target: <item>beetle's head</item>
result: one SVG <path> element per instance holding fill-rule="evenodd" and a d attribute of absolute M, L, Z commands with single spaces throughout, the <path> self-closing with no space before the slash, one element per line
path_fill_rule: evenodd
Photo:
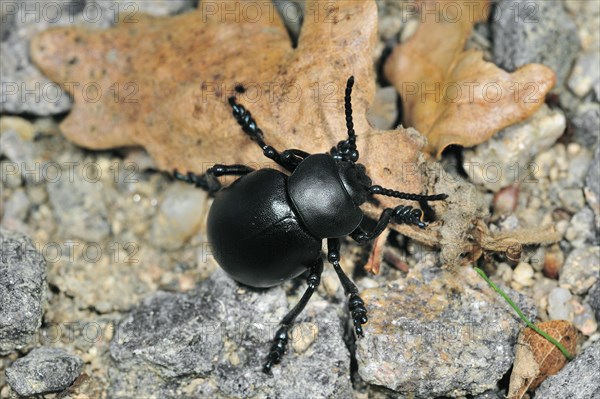
<path fill-rule="evenodd" d="M 338 161 L 337 165 L 340 177 L 345 188 L 352 198 L 353 202 L 358 206 L 366 202 L 369 192 L 368 190 L 372 182 L 366 172 L 366 168 L 361 164 L 345 161 Z"/>

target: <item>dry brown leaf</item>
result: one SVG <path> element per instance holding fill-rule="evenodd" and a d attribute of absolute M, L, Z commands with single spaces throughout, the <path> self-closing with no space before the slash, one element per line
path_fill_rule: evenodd
<path fill-rule="evenodd" d="M 557 373 L 563 368 L 567 361 L 565 357 L 557 347 L 529 327 L 522 331 L 519 336 L 513 369 L 510 379 L 508 398 L 513 399 L 520 399 L 528 391 L 534 390 L 548 377 Z M 537 323 L 536 326 L 561 343 L 571 354 L 575 354 L 577 332 L 575 326 L 567 320 L 554 320 L 553 321 Z"/>
<path fill-rule="evenodd" d="M 46 75 L 72 92 L 76 103 L 60 127 L 69 139 L 84 147 L 98 149 L 137 145 L 145 148 L 162 170 L 201 173 L 215 163 L 242 163 L 260 167 L 272 164 L 257 146 L 244 135 L 232 116 L 227 100 L 239 83 L 247 89 L 244 94 L 238 93 L 238 101 L 250 110 L 265 134 L 266 141 L 277 149 L 298 148 L 311 152 L 326 152 L 346 135 L 343 96 L 347 77 L 355 75 L 355 83 L 352 100 L 358 149 L 373 181 L 380 185 L 408 192 L 423 192 L 422 176 L 405 174 L 402 165 L 420 165 L 425 161 L 420 151 L 425 142 L 416 132 L 404 129 L 392 131 L 375 131 L 367 122 L 366 111 L 374 96 L 375 84 L 372 55 L 377 36 L 377 9 L 374 1 L 307 1 L 307 12 L 297 48 L 293 48 L 285 29 L 269 2 L 210 2 L 212 8 L 208 10 L 200 5 L 197 11 L 169 18 L 142 17 L 137 23 L 122 22 L 115 27 L 104 31 L 90 31 L 74 28 L 61 28 L 43 32 L 32 41 L 31 52 L 34 61 Z M 219 10 L 236 8 L 257 10 L 258 17 L 224 14 Z M 94 90 L 81 90 L 91 82 L 101 88 L 102 93 L 97 100 L 89 101 Z M 381 197 L 381 206 L 398 205 L 398 200 Z M 367 212 L 372 216 L 378 215 L 377 207 L 367 206 Z"/>
<path fill-rule="evenodd" d="M 507 73 L 491 63 L 485 62 L 481 52 L 473 50 L 464 51 L 464 47 L 475 23 L 486 19 L 490 9 L 489 0 L 427 0 L 420 3 L 430 11 L 421 13 L 421 23 L 416 33 L 407 42 L 396 46 L 386 63 L 384 70 L 386 76 L 402 96 L 405 119 L 405 125 L 414 127 L 429 139 L 427 151 L 439 157 L 447 145 L 456 144 L 467 147 L 482 143 L 503 128 L 526 119 L 542 105 L 546 94 L 555 84 L 555 73 L 550 69 L 540 64 L 527 64 L 513 73 Z M 431 12 L 439 9 L 439 13 Z"/>

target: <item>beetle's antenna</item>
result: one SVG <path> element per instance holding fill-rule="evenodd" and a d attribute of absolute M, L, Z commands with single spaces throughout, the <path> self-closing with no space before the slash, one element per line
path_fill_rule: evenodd
<path fill-rule="evenodd" d="M 354 76 L 350 76 L 350 77 L 347 81 L 345 92 L 345 111 L 346 123 L 348 135 L 348 140 L 349 148 L 352 152 L 356 150 L 356 137 L 354 129 L 352 114 L 351 95 L 354 82 Z"/>
<path fill-rule="evenodd" d="M 443 200 L 449 197 L 447 194 L 427 195 L 416 194 L 401 192 L 384 188 L 378 185 L 374 185 L 368 188 L 369 194 L 376 195 L 383 195 L 396 198 L 414 201 L 434 201 Z"/>
<path fill-rule="evenodd" d="M 353 163 L 358 161 L 359 155 L 356 145 L 356 135 L 354 129 L 352 114 L 351 96 L 354 83 L 354 76 L 350 76 L 347 81 L 345 92 L 345 116 L 348 135 L 347 139 L 339 142 L 336 147 L 333 147 L 330 152 L 333 157 L 338 161 L 348 161 Z"/>

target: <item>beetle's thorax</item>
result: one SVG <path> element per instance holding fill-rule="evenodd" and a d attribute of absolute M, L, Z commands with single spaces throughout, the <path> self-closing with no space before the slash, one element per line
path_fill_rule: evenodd
<path fill-rule="evenodd" d="M 369 180 L 362 165 L 357 165 L 347 162 L 337 162 L 328 154 L 315 154 L 309 156 L 300 164 L 289 178 L 287 190 L 292 204 L 302 223 L 313 236 L 320 238 L 330 238 L 346 236 L 356 229 L 362 220 L 363 214 L 359 207 L 366 199 Z"/>

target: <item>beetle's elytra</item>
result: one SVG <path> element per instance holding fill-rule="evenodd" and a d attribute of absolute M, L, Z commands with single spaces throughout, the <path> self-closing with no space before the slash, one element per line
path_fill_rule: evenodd
<path fill-rule="evenodd" d="M 297 316 L 304 308 L 320 282 L 323 265 L 321 251 L 323 239 L 327 240 L 327 260 L 334 268 L 349 299 L 349 308 L 357 337 L 363 336 L 362 325 L 367 322 L 367 310 L 354 283 L 346 276 L 339 264 L 340 239 L 349 236 L 360 244 L 366 243 L 378 236 L 390 222 L 412 224 L 422 228 L 426 226 L 421 220 L 422 212 L 410 206 L 400 206 L 384 209 L 373 231 L 364 231 L 360 226 L 363 216 L 360 206 L 373 194 L 418 201 L 433 201 L 447 198 L 446 194 L 426 195 L 405 193 L 373 185 L 363 165 L 357 163 L 359 156 L 352 118 L 351 95 L 354 78 L 349 77 L 345 93 L 345 113 L 348 138 L 340 142 L 327 153 L 312 155 L 296 148 L 279 152 L 265 143 L 263 133 L 247 110 L 232 97 L 228 100 L 234 116 L 244 132 L 259 145 L 265 155 L 288 171 L 289 175 L 274 169 L 255 170 L 243 165 L 215 165 L 202 175 L 174 173 L 175 178 L 208 190 L 216 195 L 208 217 L 208 235 L 217 262 L 235 280 L 253 287 L 272 287 L 308 271 L 306 291 L 300 301 L 282 320 L 263 369 L 264 373 L 270 373 L 272 366 L 280 362 L 288 343 L 288 332 Z M 217 177 L 227 175 L 242 176 L 228 187 L 222 189 Z"/>

